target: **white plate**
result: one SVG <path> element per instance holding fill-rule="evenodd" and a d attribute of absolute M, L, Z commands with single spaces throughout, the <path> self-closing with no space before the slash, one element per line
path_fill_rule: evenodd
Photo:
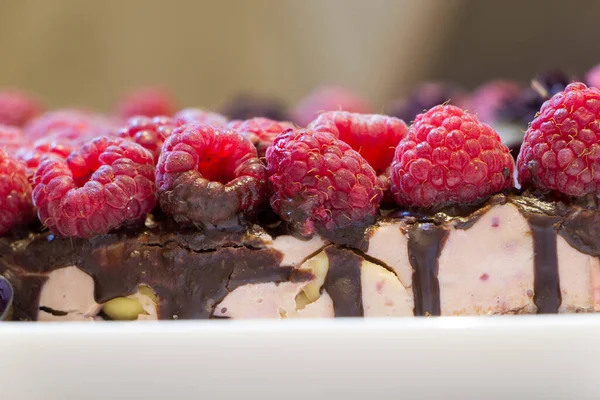
<path fill-rule="evenodd" d="M 280 400 L 301 399 L 504 399 L 600 399 L 600 315 L 582 315 L 417 318 L 329 320 L 245 321 L 187 321 L 131 323 L 0 323 L 0 400 L 124 399 L 276 399 Z"/>

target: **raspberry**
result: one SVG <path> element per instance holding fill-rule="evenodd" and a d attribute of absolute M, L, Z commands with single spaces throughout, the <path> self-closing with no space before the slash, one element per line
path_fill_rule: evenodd
<path fill-rule="evenodd" d="M 359 113 L 368 113 L 371 108 L 366 102 L 357 95 L 347 89 L 340 87 L 322 87 L 310 94 L 299 103 L 293 111 L 294 117 L 294 121 L 300 126 L 305 127 L 321 113 L 327 111 L 343 110 L 344 111 Z"/>
<path fill-rule="evenodd" d="M 15 154 L 19 149 L 27 147 L 29 145 L 29 141 L 23 136 L 21 129 L 13 126 L 4 125 L 0 124 L 0 149 L 4 150 L 10 154 Z"/>
<path fill-rule="evenodd" d="M 375 114 L 359 114 L 342 111 L 323 112 L 308 125 L 308 129 L 328 132 L 346 143 L 360 154 L 375 170 L 378 175 L 383 174 L 386 168 L 390 166 L 394 155 L 395 148 L 401 139 L 405 137 L 409 127 L 398 118 Z"/>
<path fill-rule="evenodd" d="M 222 110 L 223 114 L 227 116 L 231 119 L 245 120 L 257 117 L 262 117 L 278 121 L 289 120 L 288 113 L 284 104 L 280 99 L 253 94 L 246 93 L 233 98 L 230 102 L 228 102 Z"/>
<path fill-rule="evenodd" d="M 466 100 L 465 94 L 463 90 L 451 84 L 442 82 L 425 82 L 415 87 L 407 97 L 392 102 L 388 114 L 406 121 L 413 121 L 417 115 L 439 104 L 449 103 L 458 106 L 463 106 Z"/>
<path fill-rule="evenodd" d="M 77 110 L 60 110 L 44 114 L 34 119 L 27 124 L 24 129 L 24 134 L 32 140 L 52 136 L 59 139 L 64 138 L 77 143 L 84 143 L 92 138 L 107 133 L 112 127 L 109 121 L 97 115 Z"/>
<path fill-rule="evenodd" d="M 122 98 L 117 107 L 117 114 L 124 119 L 128 119 L 137 116 L 155 117 L 156 116 L 172 116 L 176 108 L 170 94 L 159 88 L 148 87 L 135 90 L 128 93 Z"/>
<path fill-rule="evenodd" d="M 66 161 L 58 158 L 49 158 L 42 161 L 34 176 L 33 200 L 38 209 L 38 216 L 42 223 L 59 235 L 87 238 L 106 233 L 123 225 L 140 221 L 155 205 L 154 167 L 152 154 L 141 146 L 130 141 L 119 138 L 99 137 L 85 144 L 77 151 L 70 154 Z"/>
<path fill-rule="evenodd" d="M 7 90 L 0 93 L 0 124 L 22 127 L 30 120 L 40 114 L 43 108 L 38 100 L 25 93 L 15 90 Z"/>
<path fill-rule="evenodd" d="M 51 136 L 37 140 L 30 148 L 22 148 L 15 153 L 16 158 L 26 164 L 26 165 L 30 170 L 35 172 L 44 157 L 51 156 L 66 159 L 68 156 L 74 149 L 75 144 L 67 140 Z"/>
<path fill-rule="evenodd" d="M 347 144 L 328 133 L 303 129 L 295 130 L 291 129 L 281 133 L 267 150 L 267 173 L 273 194 L 270 201 L 273 209 L 281 218 L 305 236 L 311 236 L 316 230 L 324 233 L 372 222 L 378 211 L 383 193 L 375 172 L 362 156 Z"/>
<path fill-rule="evenodd" d="M 512 187 L 513 180 L 514 162 L 507 147 L 501 143 L 499 135 L 490 127 L 456 106 L 446 105 L 439 105 L 417 116 L 406 137 L 397 146 L 391 173 L 392 191 L 398 205 L 425 207 L 442 207 L 450 204 L 465 203 L 474 203 L 493 194 Z"/>
<path fill-rule="evenodd" d="M 30 220 L 33 215 L 33 210 L 31 198 L 31 186 L 29 182 L 25 166 L 12 158 L 0 148 L 0 235 L 6 234 L 13 228 L 26 223 Z"/>
<path fill-rule="evenodd" d="M 134 117 L 128 120 L 126 126 L 119 131 L 119 137 L 130 139 L 150 151 L 154 156 L 155 162 L 158 160 L 163 142 L 171 133 L 175 127 L 175 123 L 170 117 L 159 116 L 152 118 L 140 116 L 142 117 Z"/>
<path fill-rule="evenodd" d="M 197 123 L 184 125 L 175 129 L 165 142 L 158 162 L 156 174 L 160 205 L 165 212 L 181 223 L 194 223 L 201 226 L 222 225 L 235 219 L 242 213 L 248 216 L 253 216 L 267 199 L 265 168 L 258 158 L 256 150 L 249 140 L 233 130 Z"/>
<path fill-rule="evenodd" d="M 589 193 L 600 194 L 600 90 L 594 87 L 587 88 L 584 83 L 574 83 L 567 86 L 564 92 L 560 92 L 544 103 L 539 112 L 526 132 L 522 149 L 517 161 L 519 180 L 523 187 L 533 187 L 546 191 L 555 191 L 578 197 Z"/>
<path fill-rule="evenodd" d="M 173 120 L 181 124 L 195 123 L 199 123 L 211 125 L 218 127 L 223 127 L 227 125 L 227 118 L 220 114 L 199 109 L 195 108 L 186 108 L 178 112 L 173 116 Z"/>
<path fill-rule="evenodd" d="M 249 138 L 251 142 L 255 144 L 259 157 L 264 157 L 267 149 L 273 142 L 276 136 L 285 130 L 294 128 L 294 126 L 291 122 L 283 121 L 276 121 L 260 117 L 258 117 L 243 121 L 231 121 L 228 128 L 236 130 L 240 133 Z"/>

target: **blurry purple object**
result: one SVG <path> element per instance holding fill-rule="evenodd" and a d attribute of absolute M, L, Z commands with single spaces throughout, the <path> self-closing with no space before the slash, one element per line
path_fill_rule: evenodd
<path fill-rule="evenodd" d="M 401 119 L 410 124 L 415 118 L 419 114 L 437 105 L 447 103 L 461 107 L 465 106 L 467 99 L 465 92 L 457 86 L 443 82 L 426 82 L 416 86 L 409 95 L 403 98 L 392 102 L 389 107 L 386 113 Z"/>
<path fill-rule="evenodd" d="M 12 307 L 12 303 L 14 294 L 13 289 L 9 281 L 5 277 L 0 276 L 0 321 L 8 319 L 11 313 Z"/>
<path fill-rule="evenodd" d="M 289 119 L 288 112 L 283 102 L 276 98 L 246 93 L 235 97 L 222 108 L 221 113 L 233 120 L 245 120 L 257 117 L 263 117 L 280 121 Z"/>

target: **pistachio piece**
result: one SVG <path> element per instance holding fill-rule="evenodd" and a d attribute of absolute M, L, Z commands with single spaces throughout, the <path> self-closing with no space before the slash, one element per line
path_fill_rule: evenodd
<path fill-rule="evenodd" d="M 108 301 L 101 307 L 104 314 L 113 320 L 126 320 L 149 319 L 156 319 L 154 318 L 147 318 L 151 313 L 148 309 L 148 307 L 156 308 L 158 301 L 157 297 L 153 290 L 148 285 L 140 285 L 138 288 L 138 292 L 128 297 L 119 297 Z"/>
<path fill-rule="evenodd" d="M 312 281 L 303 287 L 301 292 L 296 297 L 296 306 L 297 310 L 304 309 L 309 304 L 314 302 L 320 298 L 320 291 L 325 281 L 329 266 L 329 260 L 325 252 L 323 251 L 309 259 L 302 265 L 300 269 L 310 271 L 315 277 Z"/>

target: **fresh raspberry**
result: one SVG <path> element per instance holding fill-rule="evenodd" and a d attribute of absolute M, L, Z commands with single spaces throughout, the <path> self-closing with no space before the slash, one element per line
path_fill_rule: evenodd
<path fill-rule="evenodd" d="M 227 118 L 220 114 L 196 108 L 187 108 L 177 112 L 173 117 L 173 120 L 181 124 L 195 123 L 199 123 L 211 125 L 218 127 L 225 127 L 227 124 Z"/>
<path fill-rule="evenodd" d="M 523 187 L 533 187 L 546 191 L 555 191 L 577 197 L 591 193 L 600 195 L 600 90 L 594 87 L 587 88 L 583 83 L 568 84 L 564 92 L 560 92 L 544 103 L 536 117 L 525 134 L 524 142 L 517 161 L 519 180 Z"/>
<path fill-rule="evenodd" d="M 40 139 L 34 142 L 32 146 L 19 149 L 15 154 L 16 158 L 26 164 L 30 171 L 35 172 L 44 157 L 51 156 L 66 159 L 74 149 L 75 143 L 65 139 L 49 136 L 50 137 Z"/>
<path fill-rule="evenodd" d="M 14 126 L 4 125 L 0 124 L 0 149 L 4 150 L 10 154 L 14 154 L 20 149 L 28 147 L 30 143 L 23 135 L 21 129 Z"/>
<path fill-rule="evenodd" d="M 321 113 L 327 111 L 343 110 L 344 111 L 359 113 L 366 113 L 370 112 L 371 108 L 366 102 L 356 94 L 347 89 L 340 87 L 331 86 L 320 88 L 310 94 L 299 103 L 293 111 L 294 121 L 300 126 L 305 127 Z"/>
<path fill-rule="evenodd" d="M 90 140 L 91 138 L 105 134 L 113 128 L 110 121 L 98 115 L 78 110 L 59 110 L 44 114 L 34 119 L 27 124 L 24 129 L 24 134 L 32 140 L 52 136 L 58 139 L 67 139 L 72 142 L 83 143 Z"/>
<path fill-rule="evenodd" d="M 383 193 L 375 172 L 362 156 L 347 144 L 328 133 L 303 129 L 296 130 L 290 129 L 278 135 L 273 144 L 267 150 L 267 172 L 272 191 L 271 206 L 276 213 L 304 236 L 310 236 L 316 231 L 327 232 L 372 222 L 378 211 Z"/>
<path fill-rule="evenodd" d="M 170 94 L 163 89 L 151 87 L 147 87 L 131 91 L 122 98 L 117 107 L 117 114 L 124 119 L 128 119 L 137 116 L 155 117 L 156 116 L 172 116 L 176 109 L 174 102 Z"/>
<path fill-rule="evenodd" d="M 417 115 L 439 104 L 453 104 L 462 108 L 465 104 L 467 96 L 462 89 L 452 84 L 444 82 L 425 82 L 418 85 L 405 97 L 392 102 L 387 113 L 405 121 L 413 121 Z"/>
<path fill-rule="evenodd" d="M 70 154 L 66 161 L 58 158 L 48 158 L 42 161 L 34 176 L 33 200 L 38 209 L 38 216 L 41 222 L 54 232 L 63 236 L 88 238 L 106 233 L 123 225 L 140 221 L 155 206 L 154 164 L 152 154 L 141 146 L 130 141 L 119 138 L 99 137 L 85 144 L 77 151 Z"/>
<path fill-rule="evenodd" d="M 397 144 L 405 137 L 409 127 L 398 118 L 375 114 L 359 114 L 342 111 L 330 111 L 321 114 L 308 125 L 308 129 L 328 132 L 346 143 L 360 154 L 375 170 L 378 175 L 383 174 L 392 161 Z"/>
<path fill-rule="evenodd" d="M 140 117 L 134 117 L 129 119 L 126 124 L 119 132 L 120 137 L 132 140 L 148 150 L 154 155 L 155 162 L 158 161 L 158 157 L 165 139 L 170 135 L 175 127 L 175 123 L 170 117 L 159 116 L 151 118 L 142 116 Z"/>
<path fill-rule="evenodd" d="M 490 127 L 456 106 L 446 105 L 439 105 L 417 116 L 406 138 L 397 146 L 391 173 L 392 191 L 398 204 L 403 206 L 438 207 L 460 203 L 474 203 L 491 195 L 512 187 L 513 180 L 514 162 L 507 147 L 501 143 L 499 135 Z"/>
<path fill-rule="evenodd" d="M 29 182 L 26 167 L 21 163 L 13 159 L 4 151 L 0 148 L 0 235 L 6 234 L 13 228 L 26 223 L 34 216 L 31 198 L 31 186 Z"/>
<path fill-rule="evenodd" d="M 477 116 L 479 120 L 485 123 L 492 124 L 496 122 L 500 119 L 499 111 L 506 106 L 508 102 L 513 101 L 520 95 L 521 88 L 516 82 L 499 80 L 485 83 L 477 88 L 472 94 L 468 102 L 470 111 Z"/>
<path fill-rule="evenodd" d="M 243 135 L 249 138 L 251 142 L 255 144 L 259 157 L 264 157 L 267 149 L 273 142 L 276 136 L 285 130 L 294 128 L 294 126 L 291 122 L 283 121 L 276 121 L 261 117 L 257 117 L 243 121 L 231 121 L 228 127 L 237 131 Z"/>
<path fill-rule="evenodd" d="M 19 127 L 23 127 L 27 122 L 41 113 L 43 108 L 41 104 L 38 100 L 23 92 L 12 89 L 0 92 L 0 124 L 2 124 Z"/>
<path fill-rule="evenodd" d="M 289 120 L 288 112 L 283 101 L 277 98 L 248 93 L 243 93 L 230 100 L 221 111 L 225 115 L 231 119 L 244 120 L 261 117 L 279 121 Z"/>
<path fill-rule="evenodd" d="M 175 129 L 165 142 L 157 165 L 156 178 L 160 202 L 162 209 L 180 223 L 192 223 L 207 227 L 214 225 L 223 225 L 233 220 L 243 213 L 247 216 L 253 216 L 267 198 L 265 167 L 258 158 L 256 150 L 249 140 L 233 130 L 198 123 L 183 125 Z"/>

